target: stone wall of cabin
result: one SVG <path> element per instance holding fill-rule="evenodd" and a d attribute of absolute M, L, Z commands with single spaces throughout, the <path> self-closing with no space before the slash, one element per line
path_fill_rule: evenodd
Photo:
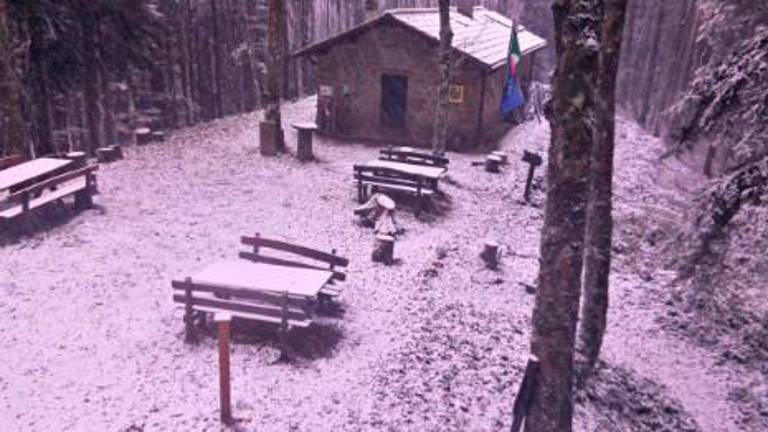
<path fill-rule="evenodd" d="M 427 146 L 431 144 L 438 81 L 437 64 L 437 43 L 399 26 L 383 24 L 358 36 L 338 43 L 317 56 L 317 82 L 319 90 L 324 86 L 332 87 L 340 113 L 332 134 L 351 138 Z M 459 104 L 453 103 L 449 105 L 449 147 L 456 149 L 474 148 L 482 87 L 481 73 L 477 65 L 468 60 L 455 60 L 452 72 L 452 84 L 464 85 L 464 101 Z M 405 128 L 401 130 L 383 126 L 381 122 L 381 74 L 398 74 L 408 77 L 408 90 Z M 318 112 L 323 109 L 323 92 L 318 91 Z"/>

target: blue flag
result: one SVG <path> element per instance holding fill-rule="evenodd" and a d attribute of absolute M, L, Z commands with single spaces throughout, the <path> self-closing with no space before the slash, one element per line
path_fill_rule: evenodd
<path fill-rule="evenodd" d="M 506 117 L 510 113 L 515 109 L 525 104 L 525 99 L 519 84 L 518 71 L 518 67 L 522 59 L 522 54 L 520 48 L 516 30 L 516 25 L 513 25 L 508 54 L 508 67 L 507 76 L 500 108 L 502 116 Z"/>

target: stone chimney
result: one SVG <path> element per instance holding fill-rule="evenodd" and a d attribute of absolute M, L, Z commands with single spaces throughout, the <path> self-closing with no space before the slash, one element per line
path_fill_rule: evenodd
<path fill-rule="evenodd" d="M 457 8 L 458 12 L 470 18 L 473 18 L 473 14 L 475 5 L 475 0 L 458 0 Z"/>

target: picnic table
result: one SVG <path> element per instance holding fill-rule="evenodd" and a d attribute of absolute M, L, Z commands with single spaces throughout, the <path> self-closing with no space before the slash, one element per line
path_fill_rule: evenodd
<path fill-rule="evenodd" d="M 281 294 L 286 293 L 291 296 L 300 296 L 313 299 L 317 297 L 320 290 L 330 279 L 333 275 L 333 271 L 308 268 L 291 267 L 261 263 L 256 263 L 244 260 L 229 260 L 215 263 L 205 268 L 191 277 L 193 282 L 203 284 L 243 290 L 251 290 Z"/>
<path fill-rule="evenodd" d="M 388 160 L 376 159 L 365 163 L 364 166 L 375 168 L 384 168 L 402 172 L 408 174 L 422 177 L 436 183 L 447 171 L 446 167 L 419 165 L 410 163 Z"/>
<path fill-rule="evenodd" d="M 281 325 L 282 334 L 292 326 L 305 328 L 311 324 L 316 307 L 324 308 L 332 300 L 340 298 L 341 289 L 336 283 L 346 279 L 346 274 L 339 269 L 348 266 L 348 259 L 335 255 L 335 251 L 328 253 L 302 246 L 262 237 L 258 234 L 252 237 L 244 236 L 240 239 L 243 245 L 252 247 L 253 251 L 242 251 L 237 255 L 242 259 L 217 262 L 182 280 L 172 280 L 174 302 L 184 305 L 185 309 L 186 340 L 192 342 L 196 340 L 194 320 L 204 323 L 206 314 L 227 313 L 235 317 Z M 265 255 L 265 251 L 279 252 L 281 256 Z"/>
<path fill-rule="evenodd" d="M 0 191 L 13 191 L 21 189 L 28 185 L 65 170 L 72 162 L 73 160 L 52 158 L 38 158 L 0 171 Z"/>
<path fill-rule="evenodd" d="M 396 192 L 404 192 L 416 195 L 419 203 L 416 212 L 417 216 L 426 204 L 426 199 L 432 195 L 439 193 L 439 179 L 446 174 L 449 161 L 444 155 L 437 155 L 409 147 L 390 147 L 380 151 L 380 158 L 360 164 L 354 165 L 354 178 L 357 184 L 359 202 L 363 203 L 368 195 L 378 190 L 384 189 Z"/>
<path fill-rule="evenodd" d="M 38 158 L 0 171 L 0 220 L 8 220 L 13 219 L 29 211 L 46 205 L 71 195 L 75 196 L 75 207 L 79 209 L 90 208 L 92 204 L 92 195 L 95 191 L 95 172 L 99 167 L 95 165 L 86 166 L 84 159 L 79 162 L 71 159 L 45 158 Z"/>

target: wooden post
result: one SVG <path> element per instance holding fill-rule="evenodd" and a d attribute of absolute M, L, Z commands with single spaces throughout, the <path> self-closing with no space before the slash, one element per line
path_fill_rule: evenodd
<path fill-rule="evenodd" d="M 525 187 L 524 198 L 526 202 L 530 202 L 530 193 L 535 170 L 538 166 L 542 164 L 543 162 L 542 158 L 536 154 L 525 150 L 522 159 L 522 161 L 529 163 L 529 169 Z"/>
<path fill-rule="evenodd" d="M 227 425 L 231 425 L 233 421 L 231 405 L 230 364 L 230 331 L 231 315 L 226 313 L 216 313 L 215 318 L 218 327 L 219 347 L 219 367 L 220 389 L 220 405 L 221 421 Z"/>
<path fill-rule="evenodd" d="M 539 360 L 535 355 L 531 354 L 528 361 L 520 388 L 515 400 L 513 410 L 513 423 L 511 428 L 511 432 L 519 432 L 525 418 L 528 414 L 533 397 L 537 382 L 537 375 L 539 367 Z"/>
<path fill-rule="evenodd" d="M 374 249 L 372 255 L 372 262 L 381 262 L 387 265 L 391 265 L 394 261 L 394 244 L 395 240 L 394 237 L 387 235 L 376 235 L 375 240 Z"/>
<path fill-rule="evenodd" d="M 185 327 L 185 342 L 194 344 L 198 341 L 194 326 L 194 312 L 192 302 L 192 281 L 190 277 L 185 278 L 185 313 L 184 317 Z"/>

